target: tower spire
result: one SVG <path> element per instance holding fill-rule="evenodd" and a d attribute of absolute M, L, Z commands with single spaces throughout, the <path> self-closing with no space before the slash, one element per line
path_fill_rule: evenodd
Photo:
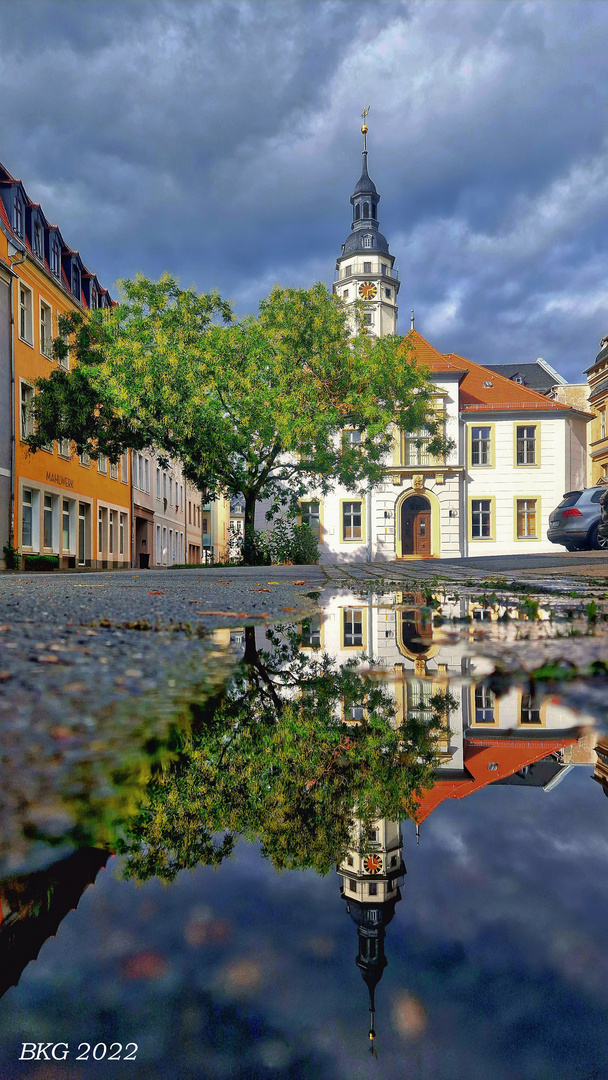
<path fill-rule="evenodd" d="M 363 153 L 366 154 L 367 153 L 366 146 L 366 138 L 368 130 L 367 121 L 367 116 L 370 110 L 370 106 L 366 106 L 361 115 L 362 121 L 363 121 L 361 129 L 363 136 Z"/>

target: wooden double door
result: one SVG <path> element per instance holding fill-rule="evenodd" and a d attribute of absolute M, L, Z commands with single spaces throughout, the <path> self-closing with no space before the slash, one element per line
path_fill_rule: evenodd
<path fill-rule="evenodd" d="M 431 555 L 431 509 L 429 501 L 423 496 L 414 495 L 406 499 L 401 505 L 401 537 L 402 555 L 417 555 L 422 557 Z"/>

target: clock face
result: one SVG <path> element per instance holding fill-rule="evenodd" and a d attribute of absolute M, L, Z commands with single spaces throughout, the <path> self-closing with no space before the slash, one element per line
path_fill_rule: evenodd
<path fill-rule="evenodd" d="M 377 295 L 377 287 L 372 281 L 364 281 L 359 286 L 359 296 L 365 300 L 371 300 Z"/>
<path fill-rule="evenodd" d="M 376 874 L 380 872 L 382 868 L 382 861 L 380 856 L 376 854 L 371 854 L 364 857 L 363 864 L 365 872 L 369 874 Z"/>

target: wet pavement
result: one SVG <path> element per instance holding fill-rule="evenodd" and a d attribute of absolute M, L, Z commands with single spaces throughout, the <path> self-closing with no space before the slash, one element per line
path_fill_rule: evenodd
<path fill-rule="evenodd" d="M 604 921 L 608 873 L 606 826 L 608 779 L 608 586 L 604 588 L 603 552 L 515 560 L 482 559 L 458 563 L 294 567 L 107 574 L 5 575 L 0 578 L 0 707 L 2 774 L 0 793 L 0 1075 L 11 1080 L 71 1080 L 110 1071 L 119 1077 L 253 1080 L 398 1077 L 414 1080 L 575 1080 L 608 1075 L 608 1013 Z"/>

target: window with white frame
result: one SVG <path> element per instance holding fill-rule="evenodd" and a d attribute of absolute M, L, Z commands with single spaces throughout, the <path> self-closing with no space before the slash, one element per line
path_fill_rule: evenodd
<path fill-rule="evenodd" d="M 114 553 L 114 541 L 115 519 L 115 511 L 111 510 L 109 512 L 108 548 L 109 555 Z"/>
<path fill-rule="evenodd" d="M 70 506 L 70 501 L 65 499 L 62 502 L 62 551 L 71 551 Z"/>
<path fill-rule="evenodd" d="M 160 500 L 161 496 L 161 470 L 157 465 L 156 470 L 156 498 Z"/>
<path fill-rule="evenodd" d="M 64 458 L 70 459 L 71 453 L 70 440 L 66 438 L 58 439 L 58 455 Z"/>
<path fill-rule="evenodd" d="M 125 548 L 125 532 L 127 516 L 122 512 L 119 517 L 119 554 L 124 556 Z"/>
<path fill-rule="evenodd" d="M 491 428 L 488 426 L 472 427 L 471 436 L 471 466 L 482 466 L 491 464 Z"/>
<path fill-rule="evenodd" d="M 349 501 L 342 504 L 342 540 L 346 541 L 351 540 L 360 540 L 362 537 L 362 523 L 363 505 L 361 501 Z"/>
<path fill-rule="evenodd" d="M 53 548 L 53 496 L 50 494 L 44 494 L 43 522 L 43 546 L 47 549 Z"/>
<path fill-rule="evenodd" d="M 156 528 L 156 563 L 161 564 L 162 553 L 161 536 L 161 527 L 157 525 Z"/>
<path fill-rule="evenodd" d="M 19 334 L 20 338 L 33 346 L 32 311 L 32 293 L 29 288 L 20 283 L 19 288 Z"/>
<path fill-rule="evenodd" d="M 127 485 L 129 477 L 129 468 L 128 464 L 129 456 L 127 451 L 121 455 L 120 460 L 121 482 Z"/>
<path fill-rule="evenodd" d="M 21 381 L 20 388 L 20 413 L 21 439 L 25 439 L 30 435 L 34 433 L 34 421 L 32 411 L 34 396 L 34 389 L 28 384 Z"/>
<path fill-rule="evenodd" d="M 537 499 L 527 498 L 516 500 L 516 534 L 518 539 L 538 537 L 537 518 Z"/>
<path fill-rule="evenodd" d="M 51 239 L 50 248 L 50 268 L 52 273 L 57 277 L 61 277 L 60 252 L 60 247 L 59 242 L 55 236 Z"/>
<path fill-rule="evenodd" d="M 321 645 L 321 616 L 317 615 L 309 618 L 302 623 L 301 634 L 301 643 L 304 648 L 319 648 Z"/>
<path fill-rule="evenodd" d="M 474 698 L 474 722 L 477 724 L 493 724 L 495 721 L 495 700 L 494 695 L 491 689 L 483 684 L 481 684 L 475 687 Z"/>
<path fill-rule="evenodd" d="M 39 221 L 35 220 L 33 228 L 33 250 L 35 255 L 39 258 L 43 258 L 44 250 L 44 238 L 43 229 Z"/>
<path fill-rule="evenodd" d="M 145 489 L 146 493 L 150 493 L 150 466 L 149 459 L 146 457 L 144 460 L 145 482 Z"/>
<path fill-rule="evenodd" d="M 491 510 L 491 499 L 473 499 L 471 502 L 471 535 L 473 539 L 480 539 L 491 538 L 492 533 Z"/>
<path fill-rule="evenodd" d="M 98 551 L 100 554 L 103 553 L 104 547 L 104 517 L 102 508 L 100 507 L 98 511 Z"/>
<path fill-rule="evenodd" d="M 13 227 L 14 231 L 18 236 L 23 237 L 24 223 L 23 203 L 18 193 L 14 196 L 13 209 Z"/>
<path fill-rule="evenodd" d="M 118 480 L 118 462 L 110 462 L 109 472 L 110 478 L 114 480 Z"/>
<path fill-rule="evenodd" d="M 32 497 L 33 493 L 28 487 L 24 487 L 22 494 L 22 544 L 23 548 L 31 548 L 33 537 L 33 516 L 32 507 L 33 499 Z"/>
<path fill-rule="evenodd" d="M 542 721 L 541 719 L 540 704 L 532 693 L 523 693 L 522 696 L 520 710 L 520 721 L 521 725 L 539 725 Z"/>
<path fill-rule="evenodd" d="M 79 461 L 82 466 L 86 467 L 90 467 L 90 456 L 88 452 L 83 450 L 79 457 Z"/>
<path fill-rule="evenodd" d="M 306 501 L 301 503 L 301 522 L 309 527 L 318 540 L 320 537 L 320 505 L 319 501 Z"/>
<path fill-rule="evenodd" d="M 53 352 L 52 329 L 52 314 L 50 306 L 42 300 L 40 303 L 40 352 L 49 359 L 52 359 Z"/>
<path fill-rule="evenodd" d="M 77 264 L 73 261 L 72 268 L 72 292 L 79 300 L 81 296 L 81 279 L 80 270 Z"/>
<path fill-rule="evenodd" d="M 343 626 L 344 646 L 348 647 L 363 646 L 363 609 L 357 608 L 348 608 L 343 610 Z"/>
<path fill-rule="evenodd" d="M 516 457 L 517 465 L 535 465 L 537 461 L 536 434 L 536 425 L 517 425 L 516 430 Z"/>
<path fill-rule="evenodd" d="M 421 428 L 417 432 L 405 434 L 402 434 L 402 445 L 401 464 L 408 466 L 422 466 L 431 464 L 431 455 L 428 448 L 431 436 L 427 428 Z"/>
<path fill-rule="evenodd" d="M 606 407 L 600 411 L 600 437 L 605 439 L 606 435 Z"/>
<path fill-rule="evenodd" d="M 99 454 L 97 465 L 99 474 L 107 474 L 107 464 L 108 460 L 106 454 Z"/>

